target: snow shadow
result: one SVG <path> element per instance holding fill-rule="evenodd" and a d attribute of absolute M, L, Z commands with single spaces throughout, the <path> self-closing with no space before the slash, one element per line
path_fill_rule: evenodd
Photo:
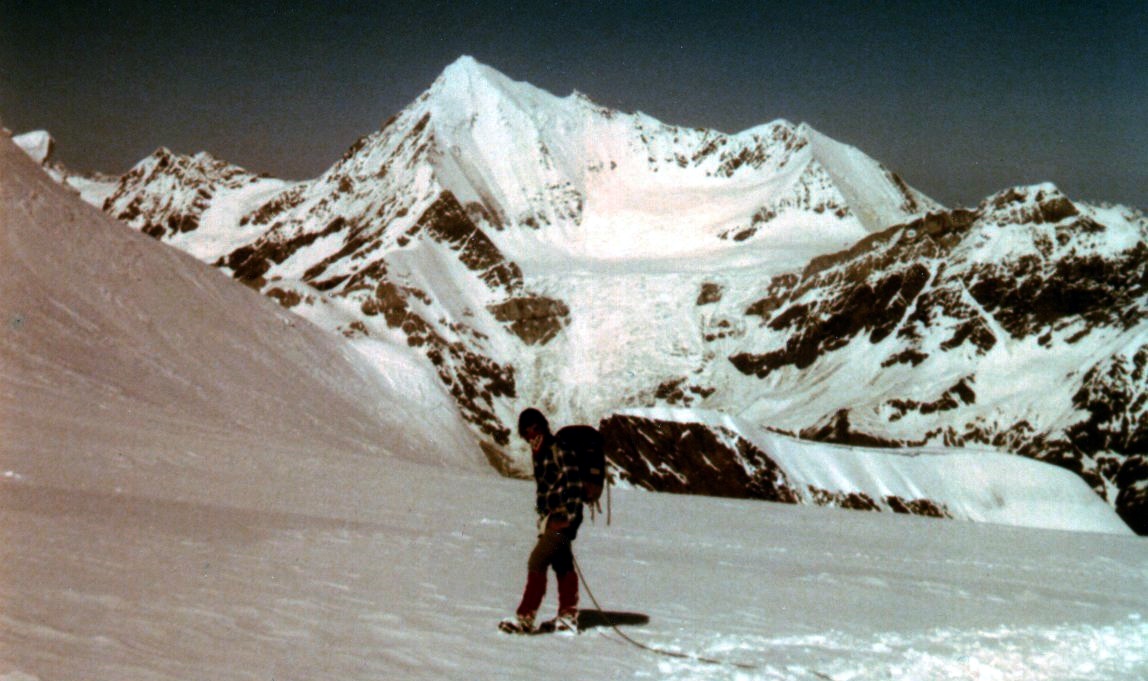
<path fill-rule="evenodd" d="M 583 610 L 579 611 L 578 623 L 581 630 L 596 628 L 606 628 L 618 626 L 641 626 L 649 623 L 650 619 L 648 615 L 639 613 L 596 610 Z"/>

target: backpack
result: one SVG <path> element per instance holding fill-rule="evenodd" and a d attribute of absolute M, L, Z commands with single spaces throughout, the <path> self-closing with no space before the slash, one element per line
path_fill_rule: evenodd
<path fill-rule="evenodd" d="M 600 498 L 606 481 L 606 465 L 604 453 L 604 439 L 596 429 L 587 425 L 572 425 L 561 428 L 555 435 L 559 448 L 573 453 L 579 468 L 585 492 L 584 502 L 588 505 L 595 506 Z"/>

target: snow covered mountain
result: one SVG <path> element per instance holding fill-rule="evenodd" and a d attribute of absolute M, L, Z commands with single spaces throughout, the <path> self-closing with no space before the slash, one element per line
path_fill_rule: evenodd
<path fill-rule="evenodd" d="M 526 366 L 553 360 L 532 358 L 572 321 L 564 287 L 544 278 L 547 273 L 617 268 L 631 273 L 635 259 L 668 273 L 705 271 L 717 266 L 789 267 L 936 206 L 874 161 L 805 127 L 779 122 L 735 135 L 666 126 L 645 116 L 605 111 L 577 93 L 562 100 L 465 58 L 450 66 L 425 94 L 376 133 L 363 138 L 321 178 L 289 187 L 268 199 L 263 190 L 237 191 L 256 182 L 247 174 L 201 158 L 178 158 L 162 150 L 126 175 L 104 209 L 136 226 L 229 269 L 234 275 L 321 324 L 352 337 L 400 337 L 425 351 L 475 427 L 497 446 L 508 444 L 506 426 L 518 407 L 508 400 L 542 401 L 554 372 L 532 373 Z M 213 212 L 238 218 L 228 225 L 206 218 Z M 577 347 L 576 352 L 601 354 L 602 348 Z M 220 228 L 195 231 L 201 220 Z M 220 254 L 219 242 L 234 248 Z"/>
<path fill-rule="evenodd" d="M 116 189 L 107 199 L 103 207 L 105 211 L 148 235 L 166 240 L 200 228 L 204 213 L 219 191 L 236 190 L 259 182 L 259 178 L 237 167 L 218 160 L 205 152 L 189 157 L 177 155 L 165 148 L 161 148 L 132 168 L 120 181 Z M 282 189 L 282 183 L 275 182 L 275 189 Z"/>
<path fill-rule="evenodd" d="M 845 252 L 813 260 L 800 274 L 773 278 L 746 311 L 758 318 L 753 333 L 723 352 L 738 370 L 763 382 L 761 398 L 745 392 L 743 418 L 801 431 L 805 437 L 834 442 L 899 444 L 991 445 L 1061 465 L 1081 474 L 1138 532 L 1148 531 L 1143 455 L 1148 449 L 1148 246 L 1148 219 L 1125 208 L 1099 208 L 1073 203 L 1050 184 L 1009 190 L 985 200 L 976 210 L 941 212 L 867 238 Z M 771 397 L 786 394 L 784 406 Z M 810 414 L 824 415 L 810 424 Z"/>
<path fill-rule="evenodd" d="M 34 161 L 41 165 L 47 165 L 55 150 L 55 141 L 47 131 L 37 130 L 12 137 L 12 141 Z"/>
<path fill-rule="evenodd" d="M 608 111 L 578 94 L 556 97 L 464 57 L 446 69 L 430 89 L 313 181 L 290 183 L 257 177 L 204 156 L 183 157 L 161 150 L 124 177 L 104 209 L 228 272 L 301 315 L 366 347 L 378 342 L 407 344 L 425 357 L 496 465 L 508 472 L 526 465 L 507 428 L 523 405 L 538 404 L 559 422 L 598 421 L 623 408 L 663 406 L 715 409 L 760 426 L 837 442 L 998 447 L 1054 462 L 1079 472 L 1140 531 L 1146 531 L 1148 467 L 1144 462 L 1144 217 L 1133 210 L 1076 205 L 1051 186 L 1017 188 L 989 198 L 975 210 L 946 211 L 866 155 L 806 126 L 779 121 L 733 135 L 666 125 L 644 115 Z"/>

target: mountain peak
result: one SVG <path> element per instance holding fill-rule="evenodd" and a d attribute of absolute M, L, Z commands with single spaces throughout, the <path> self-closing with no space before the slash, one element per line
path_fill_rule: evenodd
<path fill-rule="evenodd" d="M 1067 198 L 1057 186 L 1050 182 L 1036 184 L 1015 186 L 1000 191 L 988 197 L 983 201 L 982 205 L 1001 207 L 1011 204 L 1021 203 L 1029 201 L 1041 202 L 1059 198 Z"/>
<path fill-rule="evenodd" d="M 37 130 L 18 135 L 12 138 L 15 144 L 19 147 L 37 163 L 43 165 L 50 161 L 55 147 L 55 141 L 46 130 Z"/>
<path fill-rule="evenodd" d="M 473 56 L 467 55 L 462 55 L 444 69 L 442 77 L 446 77 L 460 74 L 476 72 L 489 68 L 477 61 Z"/>
<path fill-rule="evenodd" d="M 470 56 L 466 55 L 460 57 L 445 68 L 431 86 L 432 91 L 439 89 L 448 89 L 463 86 L 483 77 L 484 70 L 494 70 L 486 67 Z"/>
<path fill-rule="evenodd" d="M 1004 190 L 985 199 L 980 206 L 980 212 L 1001 223 L 1053 223 L 1079 215 L 1079 209 L 1057 186 L 1049 182 L 1025 186 L 1019 186 Z"/>
<path fill-rule="evenodd" d="M 481 63 L 469 56 L 462 56 L 447 67 L 432 85 L 428 93 L 432 108 L 441 115 L 445 114 L 448 118 L 456 116 L 466 119 L 483 112 L 505 112 L 515 109 L 531 112 L 541 110 L 551 110 L 561 100 L 552 94 L 525 82 L 514 81 L 496 69 Z"/>
<path fill-rule="evenodd" d="M 513 81 L 497 70 L 479 62 L 471 56 L 463 55 L 446 67 L 431 87 L 432 92 L 466 91 L 491 87 L 501 89 L 516 85 Z"/>

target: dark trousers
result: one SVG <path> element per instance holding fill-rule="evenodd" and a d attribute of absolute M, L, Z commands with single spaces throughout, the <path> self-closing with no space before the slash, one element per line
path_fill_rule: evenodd
<path fill-rule="evenodd" d="M 578 577 L 574 567 L 571 536 L 565 531 L 543 531 L 529 557 L 527 580 L 522 599 L 517 610 L 517 615 L 535 617 L 545 595 L 547 586 L 547 569 L 552 567 L 557 577 L 558 589 L 558 615 L 576 615 L 578 603 Z"/>

